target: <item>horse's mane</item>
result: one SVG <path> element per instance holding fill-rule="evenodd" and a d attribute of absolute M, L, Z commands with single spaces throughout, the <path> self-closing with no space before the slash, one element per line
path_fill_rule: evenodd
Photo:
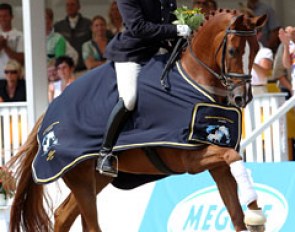
<path fill-rule="evenodd" d="M 209 12 L 211 13 L 210 14 L 205 16 L 205 19 L 201 24 L 196 30 L 196 32 L 200 31 L 204 26 L 216 18 L 221 15 L 228 16 L 228 15 L 232 15 L 232 17 L 238 16 L 244 14 L 240 11 L 235 9 L 218 9 L 214 11 Z M 251 17 L 249 17 L 246 15 L 245 14 L 244 25 L 244 26 L 249 28 L 250 27 L 249 23 L 249 20 L 247 20 Z"/>

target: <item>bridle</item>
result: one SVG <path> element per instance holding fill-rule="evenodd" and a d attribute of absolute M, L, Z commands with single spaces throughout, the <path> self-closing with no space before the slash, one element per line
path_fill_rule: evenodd
<path fill-rule="evenodd" d="M 239 36 L 244 37 L 256 36 L 257 32 L 254 28 L 254 30 L 245 31 L 239 30 L 234 30 L 230 29 L 230 28 L 232 24 L 230 24 L 226 30 L 225 33 L 224 37 L 215 53 L 215 58 L 221 49 L 222 49 L 221 68 L 221 73 L 219 74 L 212 69 L 206 64 L 198 58 L 192 49 L 191 43 L 188 39 L 188 46 L 190 54 L 193 58 L 196 61 L 200 64 L 215 77 L 219 80 L 220 80 L 222 84 L 228 91 L 232 91 L 234 89 L 238 86 L 243 85 L 249 82 L 251 82 L 252 75 L 250 74 L 231 73 L 231 72 L 228 73 L 225 71 L 226 67 L 226 62 L 225 60 L 227 44 L 228 36 L 229 35 L 231 34 Z M 234 84 L 231 80 L 234 79 L 238 79 L 242 80 L 240 81 L 236 84 Z"/>

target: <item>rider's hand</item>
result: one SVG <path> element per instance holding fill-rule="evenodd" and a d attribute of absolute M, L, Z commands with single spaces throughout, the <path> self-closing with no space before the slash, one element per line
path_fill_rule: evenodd
<path fill-rule="evenodd" d="M 181 37 L 187 37 L 191 35 L 192 31 L 188 25 L 176 25 L 177 27 L 177 35 Z"/>

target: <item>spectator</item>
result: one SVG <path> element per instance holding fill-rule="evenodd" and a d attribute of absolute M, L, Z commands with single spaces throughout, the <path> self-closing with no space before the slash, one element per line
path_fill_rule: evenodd
<path fill-rule="evenodd" d="M 58 22 L 54 26 L 54 30 L 59 33 L 63 35 L 70 43 L 78 53 L 79 57 L 78 62 L 76 67 L 76 71 L 82 71 L 86 69 L 82 56 L 82 44 L 87 41 L 91 39 L 91 21 L 83 16 L 79 13 L 80 8 L 80 4 L 79 0 L 66 0 L 66 8 L 67 14 L 66 18 Z"/>
<path fill-rule="evenodd" d="M 4 69 L 5 76 L 5 80 L 1 83 L 0 90 L 0 102 L 15 102 L 26 101 L 26 90 L 25 81 L 22 77 L 22 68 L 20 64 L 17 61 L 13 60 L 9 60 L 5 66 Z"/>
<path fill-rule="evenodd" d="M 56 59 L 55 66 L 57 70 L 57 74 L 60 79 L 61 80 L 54 81 L 49 83 L 48 97 L 50 102 L 56 97 L 60 95 L 64 89 L 76 79 L 74 75 L 75 65 L 74 67 L 74 62 L 72 58 L 68 56 L 61 56 Z"/>
<path fill-rule="evenodd" d="M 282 61 L 283 54 L 284 50 L 284 46 L 283 43 L 281 43 L 278 48 L 276 53 L 274 61 L 273 74 L 272 78 L 274 81 L 278 80 L 279 82 L 279 87 L 281 91 L 282 92 L 287 93 L 287 95 L 286 100 L 290 98 L 291 96 L 292 90 L 291 79 L 291 75 L 290 70 L 285 68 Z"/>
<path fill-rule="evenodd" d="M 253 64 L 251 72 L 252 76 L 252 86 L 253 94 L 259 94 L 268 92 L 267 87 L 268 80 L 270 77 L 272 72 L 273 64 L 273 53 L 271 49 L 265 47 L 260 43 L 259 42 L 260 47 Z M 262 32 L 258 30 L 257 35 L 257 39 L 259 40 L 262 35 Z"/>
<path fill-rule="evenodd" d="M 280 29 L 279 32 L 279 37 L 284 47 L 283 51 L 282 62 L 285 68 L 291 71 L 291 81 L 292 91 L 292 95 L 294 94 L 295 86 L 295 28 L 291 26 L 287 26 L 285 30 L 284 29 Z"/>
<path fill-rule="evenodd" d="M 201 12 L 205 15 L 207 15 L 211 12 L 209 11 L 213 11 L 217 10 L 217 4 L 215 0 L 193 0 L 193 8 L 201 8 Z"/>
<path fill-rule="evenodd" d="M 259 0 L 247 0 L 247 7 L 253 11 L 255 16 L 267 14 L 268 19 L 265 25 L 262 30 L 262 36 L 260 40 L 264 46 L 269 48 L 275 53 L 278 47 L 280 42 L 278 36 L 278 31 L 280 27 L 280 24 L 275 13 L 274 9 L 269 5 Z"/>
<path fill-rule="evenodd" d="M 51 59 L 55 59 L 60 56 L 62 56 L 66 54 L 66 41 L 64 37 L 61 34 L 54 32 L 53 27 L 53 23 L 54 15 L 52 9 L 48 8 L 46 8 L 45 12 L 46 30 L 46 34 L 47 38 L 46 43 L 46 48 L 48 61 Z"/>
<path fill-rule="evenodd" d="M 109 20 L 108 29 L 111 34 L 112 35 L 108 35 L 111 36 L 110 38 L 119 32 L 122 32 L 123 28 L 123 22 L 122 17 L 120 13 L 118 8 L 117 3 L 116 1 L 112 1 L 110 5 L 109 12 Z"/>
<path fill-rule="evenodd" d="M 105 63 L 106 59 L 105 60 L 104 54 L 107 44 L 109 40 L 107 37 L 107 34 L 106 21 L 102 16 L 98 15 L 94 17 L 93 16 L 91 29 L 92 31 L 92 40 L 87 41 L 83 44 L 82 49 L 83 59 L 87 68 L 87 69 L 91 69 Z"/>
<path fill-rule="evenodd" d="M 23 44 L 23 36 L 22 32 L 19 31 L 14 28 L 12 28 L 13 12 L 11 5 L 6 3 L 2 3 L 1 5 L 0 3 L 0 79 L 4 79 L 5 77 L 4 72 L 4 68 L 7 63 L 10 59 L 13 59 L 17 61 L 21 64 L 23 65 L 24 61 Z"/>
<path fill-rule="evenodd" d="M 292 65 L 294 61 L 294 52 L 292 57 L 292 49 L 294 49 L 295 33 L 295 28 L 289 26 L 284 30 L 280 29 L 279 33 L 279 37 L 282 42 L 281 43 L 277 51 L 274 65 L 273 78 L 279 80 L 280 87 L 281 91 L 287 93 L 287 99 L 291 97 L 294 93 L 294 86 L 292 86 L 291 74 L 294 70 L 294 66 Z M 295 127 L 294 129 L 295 121 L 295 112 L 294 108 L 287 113 L 287 122 L 289 153 L 290 159 L 294 160 L 295 154 Z"/>
<path fill-rule="evenodd" d="M 57 70 L 55 66 L 55 59 L 50 59 L 47 63 L 47 72 L 48 82 L 51 83 L 49 82 L 54 82 L 60 79 L 57 74 Z"/>
<path fill-rule="evenodd" d="M 54 59 L 54 61 L 57 57 L 66 55 L 71 57 L 74 61 L 75 65 L 77 64 L 79 56 L 77 52 L 69 43 L 60 33 L 54 32 L 53 27 L 53 21 L 54 15 L 52 9 L 48 8 L 47 7 L 45 11 L 46 19 L 46 31 L 47 39 L 46 43 L 47 55 L 47 61 L 48 63 L 50 59 Z"/>

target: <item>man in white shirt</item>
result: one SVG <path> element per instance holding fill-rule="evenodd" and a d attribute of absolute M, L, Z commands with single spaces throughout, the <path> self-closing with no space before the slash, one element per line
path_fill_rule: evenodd
<path fill-rule="evenodd" d="M 4 68 L 8 60 L 12 59 L 18 61 L 22 66 L 24 62 L 23 43 L 23 36 L 22 32 L 19 31 L 13 28 L 12 29 L 12 24 L 13 14 L 11 5 L 7 4 L 8 3 L 4 3 L 0 4 L 0 79 L 4 79 Z"/>

